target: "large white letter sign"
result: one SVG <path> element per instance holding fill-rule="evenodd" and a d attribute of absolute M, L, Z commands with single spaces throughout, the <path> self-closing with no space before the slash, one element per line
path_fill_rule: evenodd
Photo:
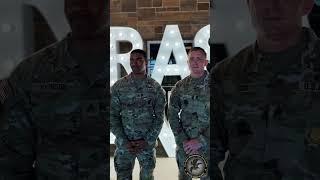
<path fill-rule="evenodd" d="M 110 30 L 110 86 L 112 86 L 115 82 L 117 80 L 120 78 L 120 73 L 118 64 L 122 64 L 125 69 L 127 73 L 130 73 L 132 70 L 130 66 L 130 52 L 121 54 L 119 52 L 119 42 L 123 41 L 127 41 L 131 43 L 132 45 L 132 50 L 135 49 L 142 49 L 143 47 L 143 41 L 140 34 L 135 30 L 133 28 L 125 27 L 111 27 Z"/>
<path fill-rule="evenodd" d="M 210 63 L 210 48 L 209 44 L 210 32 L 210 25 L 208 25 L 204 27 L 199 30 L 196 35 L 194 39 L 194 47 L 200 47 L 204 49 L 206 51 L 207 55 L 207 59 Z"/>
<path fill-rule="evenodd" d="M 33 7 L 40 11 L 43 16 L 48 23 L 52 31 L 57 39 L 60 40 L 64 37 L 69 30 L 68 24 L 65 17 L 63 10 L 64 0 L 45 1 L 41 0 L 0 0 L 0 40 L 0 78 L 3 78 L 9 75 L 16 65 L 21 62 L 24 58 L 34 52 L 34 39 L 33 35 L 34 29 L 32 15 L 33 13 L 31 7 Z"/>
<path fill-rule="evenodd" d="M 185 48 L 179 29 L 177 25 L 167 25 L 165 29 L 162 41 L 159 50 L 156 60 L 155 66 L 152 74 L 152 78 L 156 80 L 158 83 L 162 84 L 162 79 L 163 81 L 164 76 L 174 76 L 179 75 L 182 79 L 190 74 L 187 63 L 187 54 Z M 176 64 L 168 64 L 170 57 L 170 56 L 172 52 L 174 56 L 176 61 Z"/>

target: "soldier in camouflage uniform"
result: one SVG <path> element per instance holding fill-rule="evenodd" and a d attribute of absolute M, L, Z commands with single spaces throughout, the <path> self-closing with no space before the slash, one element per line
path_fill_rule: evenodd
<path fill-rule="evenodd" d="M 8 79 L 8 83 L 12 89 L 12 96 L 8 97 L 4 104 L 8 108 L 7 123 L 0 131 L 0 180 L 100 180 L 108 178 L 107 142 L 108 138 L 107 130 L 108 104 L 107 96 L 109 92 L 106 86 L 109 79 L 106 49 L 108 33 L 101 30 L 106 26 L 107 18 L 105 14 L 107 6 L 106 1 L 94 0 L 65 0 L 66 13 L 73 32 L 66 38 L 34 54 L 21 62 Z"/>
<path fill-rule="evenodd" d="M 172 130 L 174 134 L 177 146 L 176 151 L 176 157 L 179 170 L 179 180 L 187 180 L 192 178 L 185 173 L 184 164 L 189 155 L 196 154 L 201 154 L 206 160 L 208 164 L 209 160 L 209 129 L 210 121 L 209 112 L 210 98 L 208 83 L 208 72 L 203 68 L 208 64 L 208 60 L 206 60 L 206 53 L 202 48 L 194 47 L 189 51 L 188 58 L 188 63 L 191 74 L 185 78 L 177 82 L 171 93 L 168 111 L 168 119 Z M 208 175 L 204 175 L 201 179 L 210 179 Z"/>
<path fill-rule="evenodd" d="M 267 1 L 253 0 L 247 0 L 252 18 L 252 22 L 257 32 L 257 41 L 244 49 L 234 56 L 226 59 L 216 65 L 210 75 L 212 76 L 213 111 L 212 115 L 213 119 L 212 150 L 213 174 L 215 179 L 223 179 L 217 164 L 225 158 L 225 152 L 230 151 L 224 167 L 225 180 L 315 180 L 319 180 L 320 170 L 320 116 L 319 112 L 320 106 L 320 41 L 310 29 L 301 26 L 302 16 L 308 13 L 313 4 L 312 0 L 294 0 L 290 1 L 272 0 Z"/>
<path fill-rule="evenodd" d="M 130 65 L 133 72 L 117 81 L 111 88 L 111 108 L 110 115 L 111 131 L 116 137 L 115 143 L 116 147 L 114 162 L 118 180 L 131 180 L 136 156 L 140 165 L 140 180 L 154 180 L 153 171 L 155 167 L 156 159 L 156 152 L 155 148 L 157 139 L 160 133 L 163 123 L 165 102 L 166 103 L 164 90 L 162 88 L 156 81 L 146 75 L 147 60 L 146 53 L 142 50 L 132 50 L 130 57 Z"/>

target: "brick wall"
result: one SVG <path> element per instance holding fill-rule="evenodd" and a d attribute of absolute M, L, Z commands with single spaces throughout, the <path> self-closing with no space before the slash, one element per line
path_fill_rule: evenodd
<path fill-rule="evenodd" d="M 110 0 L 111 18 L 111 26 L 127 26 L 136 29 L 141 35 L 144 41 L 151 40 L 161 40 L 166 25 L 171 24 L 178 24 L 183 38 L 185 40 L 192 40 L 198 30 L 208 24 L 209 14 L 209 0 Z"/>

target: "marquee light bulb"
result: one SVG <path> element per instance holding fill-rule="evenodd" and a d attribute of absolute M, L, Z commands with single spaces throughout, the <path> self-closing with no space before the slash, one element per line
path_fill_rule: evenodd
<path fill-rule="evenodd" d="M 208 42 L 210 37 L 210 25 L 208 25 L 200 29 L 198 33 L 196 35 L 194 39 L 194 46 L 197 46 L 202 48 L 206 51 L 207 55 L 207 57 L 206 57 L 209 61 L 210 63 L 210 47 Z"/>

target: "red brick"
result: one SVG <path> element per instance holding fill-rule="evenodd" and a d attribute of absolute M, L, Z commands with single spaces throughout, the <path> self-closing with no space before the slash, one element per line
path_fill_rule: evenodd
<path fill-rule="evenodd" d="M 166 11 L 168 9 L 166 8 L 156 8 L 156 11 L 159 12 Z"/>
<path fill-rule="evenodd" d="M 155 8 L 139 8 L 137 11 L 138 20 L 154 20 L 155 18 Z"/>
<path fill-rule="evenodd" d="M 121 10 L 121 4 L 120 0 L 112 0 L 110 3 L 110 9 L 111 13 L 114 12 L 120 12 Z"/>
<path fill-rule="evenodd" d="M 159 34 L 163 33 L 164 29 L 163 26 L 156 26 L 155 29 L 155 33 L 159 33 Z"/>
<path fill-rule="evenodd" d="M 198 3 L 197 6 L 198 6 L 198 10 L 209 10 L 209 3 Z"/>
<path fill-rule="evenodd" d="M 209 12 L 207 11 L 202 11 L 204 12 L 200 12 L 192 13 L 192 15 L 190 19 L 190 21 L 194 21 L 195 24 L 198 24 L 204 22 L 208 23 L 209 16 Z"/>
<path fill-rule="evenodd" d="M 163 7 L 178 6 L 179 6 L 179 0 L 161 0 L 163 1 L 162 4 Z"/>
<path fill-rule="evenodd" d="M 184 34 L 188 33 L 192 33 L 191 26 L 190 24 L 184 25 L 179 24 L 179 28 L 181 33 Z"/>
<path fill-rule="evenodd" d="M 137 0 L 137 6 L 138 8 L 143 7 L 152 7 L 153 6 L 152 1 L 153 0 Z"/>
<path fill-rule="evenodd" d="M 155 13 L 157 14 L 157 20 L 174 21 L 186 21 L 190 20 L 190 19 L 193 15 L 192 13 L 188 12 L 159 12 Z"/>
<path fill-rule="evenodd" d="M 138 20 L 137 26 L 147 26 L 154 25 L 154 21 L 152 20 L 144 21 L 146 20 L 140 20 L 139 22 Z"/>
<path fill-rule="evenodd" d="M 127 19 L 128 17 L 126 13 L 113 13 L 111 17 L 110 25 L 111 24 L 113 26 L 126 26 L 127 24 Z"/>
<path fill-rule="evenodd" d="M 153 0 L 153 7 L 162 7 L 162 0 Z M 148 0 L 150 1 L 152 0 Z"/>
<path fill-rule="evenodd" d="M 137 17 L 129 17 L 128 16 L 127 21 L 128 26 L 132 27 L 137 25 L 138 20 Z"/>
<path fill-rule="evenodd" d="M 136 10 L 136 1 L 134 0 L 121 0 L 121 11 L 124 12 L 135 12 Z"/>
<path fill-rule="evenodd" d="M 149 40 L 153 40 L 153 38 L 155 35 L 155 31 L 154 26 L 138 26 L 138 32 L 140 33 L 142 37 L 145 41 Z"/>
<path fill-rule="evenodd" d="M 131 12 L 133 13 L 127 13 L 128 17 L 137 17 L 137 13 L 135 12 Z"/>
<path fill-rule="evenodd" d="M 166 8 L 166 11 L 179 11 L 181 9 L 178 7 L 170 7 Z"/>
<path fill-rule="evenodd" d="M 195 11 L 196 9 L 197 0 L 180 0 L 180 5 L 181 11 Z"/>

